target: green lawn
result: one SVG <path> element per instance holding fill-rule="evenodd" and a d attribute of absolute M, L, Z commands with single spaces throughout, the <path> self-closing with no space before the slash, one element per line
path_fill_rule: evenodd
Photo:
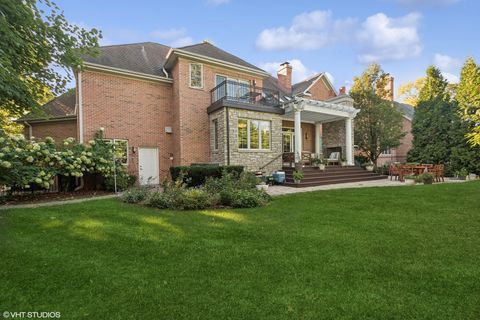
<path fill-rule="evenodd" d="M 277 198 L 267 207 L 256 209 L 178 212 L 157 210 L 124 204 L 116 200 L 101 200 L 80 204 L 34 209 L 0 211 L 0 316 L 2 311 L 60 311 L 63 319 L 356 319 L 480 319 L 480 182 L 408 187 L 349 189 L 299 194 Z"/>

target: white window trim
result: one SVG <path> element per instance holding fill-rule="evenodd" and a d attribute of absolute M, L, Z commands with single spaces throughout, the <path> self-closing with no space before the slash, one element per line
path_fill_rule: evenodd
<path fill-rule="evenodd" d="M 125 141 L 126 143 L 126 157 L 127 155 L 126 162 L 124 163 L 122 163 L 122 165 L 127 166 L 129 165 L 129 143 L 128 139 L 114 139 L 104 138 L 103 141 L 106 141 L 112 143 L 116 143 L 116 141 Z"/>
<path fill-rule="evenodd" d="M 201 63 L 194 62 L 190 62 L 189 65 L 189 87 L 195 89 L 203 89 L 204 87 L 204 71 L 203 64 Z M 197 87 L 198 86 L 193 86 L 191 85 L 192 81 L 192 66 L 193 64 L 200 65 L 201 69 L 201 86 Z"/>
<path fill-rule="evenodd" d="M 256 119 L 238 118 L 237 123 L 237 131 L 238 129 L 238 122 L 241 120 L 246 120 L 247 122 L 247 148 L 240 148 L 238 145 L 238 131 L 237 134 L 237 144 L 238 150 L 245 151 L 271 151 L 272 149 L 272 123 L 270 120 Z M 259 128 L 259 138 L 258 142 L 259 144 L 259 148 L 251 148 L 250 145 L 251 140 L 250 139 L 250 125 L 251 121 L 254 121 L 265 122 L 269 123 L 269 148 L 267 149 L 262 148 L 262 144 L 261 131 Z"/>

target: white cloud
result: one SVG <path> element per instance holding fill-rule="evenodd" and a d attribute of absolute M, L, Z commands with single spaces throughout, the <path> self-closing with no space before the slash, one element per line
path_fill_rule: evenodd
<path fill-rule="evenodd" d="M 437 53 L 434 56 L 434 58 L 433 63 L 438 67 L 443 70 L 448 71 L 456 71 L 461 67 L 462 63 L 461 59 L 454 58 L 450 56 Z"/>
<path fill-rule="evenodd" d="M 357 34 L 357 40 L 361 47 L 361 53 L 358 57 L 361 62 L 368 63 L 389 60 L 399 60 L 417 56 L 422 52 L 422 46 L 418 31 L 418 26 L 421 18 L 420 14 L 414 12 L 398 18 L 392 18 L 382 13 L 376 14 L 369 17 L 362 24 L 361 28 Z"/>
<path fill-rule="evenodd" d="M 170 28 L 172 29 L 158 30 L 154 31 L 150 33 L 150 37 L 163 41 L 167 41 L 169 46 L 174 47 L 180 47 L 190 45 L 194 43 L 193 38 L 187 35 L 187 30 L 183 28 L 178 29 L 176 28 Z"/>
<path fill-rule="evenodd" d="M 294 17 L 290 26 L 282 26 L 266 29 L 260 32 L 256 40 L 257 48 L 268 50 L 286 50 L 290 49 L 315 50 L 334 43 L 345 42 L 350 44 L 358 53 L 359 60 L 364 63 L 378 62 L 389 60 L 399 60 L 418 56 L 423 51 L 418 30 L 421 17 L 419 13 L 413 12 L 404 16 L 396 18 L 390 17 L 383 13 L 378 13 L 368 17 L 361 24 L 356 18 L 334 19 L 331 11 L 318 11 L 302 13 Z"/>
<path fill-rule="evenodd" d="M 216 6 L 229 3 L 231 1 L 229 0 L 206 0 L 206 2 L 207 4 L 212 6 Z"/>
<path fill-rule="evenodd" d="M 319 10 L 300 14 L 294 17 L 291 26 L 287 27 L 282 26 L 263 30 L 258 36 L 256 42 L 256 46 L 261 49 L 268 50 L 277 50 L 298 49 L 309 50 L 321 48 L 329 44 L 343 39 L 343 35 L 348 33 L 357 20 L 349 18 L 343 20 L 337 19 L 333 19 L 331 11 L 321 11 Z"/>
<path fill-rule="evenodd" d="M 299 82 L 317 73 L 310 69 L 303 64 L 301 60 L 297 59 L 292 59 L 287 61 L 292 65 L 292 82 L 295 83 Z M 276 77 L 277 73 L 279 67 L 282 62 L 268 62 L 266 63 L 260 63 L 259 66 L 263 69 L 270 73 Z"/>
<path fill-rule="evenodd" d="M 449 83 L 454 84 L 458 83 L 460 80 L 458 76 L 448 72 L 442 72 L 443 77 L 449 82 Z"/>

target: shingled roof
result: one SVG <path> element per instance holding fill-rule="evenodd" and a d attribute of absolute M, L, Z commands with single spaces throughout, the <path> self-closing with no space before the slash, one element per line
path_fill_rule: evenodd
<path fill-rule="evenodd" d="M 293 85 L 292 88 L 292 95 L 296 95 L 302 93 L 316 81 L 319 77 L 323 75 L 323 73 L 319 73 L 307 79 Z"/>
<path fill-rule="evenodd" d="M 44 105 L 40 108 L 38 112 L 28 114 L 23 117 L 19 119 L 19 121 L 26 120 L 47 120 L 53 118 L 60 118 L 71 117 L 75 116 L 76 108 L 75 109 L 76 100 L 75 89 L 71 89 L 63 94 L 55 98 Z"/>
<path fill-rule="evenodd" d="M 96 57 L 86 56 L 83 57 L 84 61 L 100 65 L 122 69 L 158 76 L 165 77 L 167 76 L 162 69 L 165 63 L 167 54 L 171 48 L 164 45 L 151 42 L 140 43 L 106 46 L 100 47 L 100 55 Z"/>
<path fill-rule="evenodd" d="M 394 104 L 397 109 L 398 110 L 405 116 L 409 118 L 409 119 L 413 119 L 413 118 L 415 111 L 414 107 L 408 104 L 397 102 L 395 100 Z"/>
<path fill-rule="evenodd" d="M 244 60 L 225 51 L 215 46 L 209 42 L 205 41 L 204 42 L 197 44 L 182 47 L 178 48 L 180 50 L 212 58 L 231 63 L 246 67 L 260 71 L 265 72 L 265 71 L 252 64 L 249 63 Z"/>

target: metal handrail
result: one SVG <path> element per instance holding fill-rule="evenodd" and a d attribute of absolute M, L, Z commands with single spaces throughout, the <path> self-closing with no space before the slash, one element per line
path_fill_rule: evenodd
<path fill-rule="evenodd" d="M 270 106 L 278 106 L 280 103 L 280 96 L 279 91 L 273 90 L 266 88 L 231 80 L 226 80 L 211 89 L 211 102 L 212 104 L 220 100 L 226 100 L 251 104 L 258 104 Z"/>

